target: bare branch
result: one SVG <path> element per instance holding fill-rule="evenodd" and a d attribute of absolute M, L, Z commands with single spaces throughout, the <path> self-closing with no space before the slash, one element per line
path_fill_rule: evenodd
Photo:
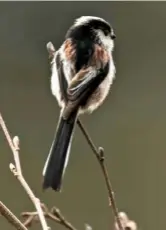
<path fill-rule="evenodd" d="M 29 197 L 34 205 L 37 211 L 40 221 L 41 225 L 43 230 L 48 230 L 49 227 L 48 226 L 45 218 L 40 204 L 40 200 L 36 197 L 35 196 L 31 189 L 25 180 L 22 173 L 19 156 L 19 139 L 16 135 L 13 139 L 13 142 L 12 140 L 6 126 L 1 114 L 0 115 L 0 126 L 1 126 L 6 138 L 11 149 L 12 150 L 15 163 L 15 165 L 11 164 L 9 166 L 11 171 L 17 178 L 26 192 Z"/>
<path fill-rule="evenodd" d="M 61 224 L 63 225 L 70 230 L 76 230 L 74 226 L 73 228 L 73 225 L 65 219 L 65 218 L 60 211 L 60 210 L 55 207 L 53 207 L 51 211 L 51 213 L 59 219 Z"/>
<path fill-rule="evenodd" d="M 66 228 L 70 230 L 77 230 L 62 214 L 56 207 L 54 207 L 50 210 L 48 209 L 46 205 L 42 204 L 43 212 L 46 218 L 47 218 L 54 221 L 55 222 L 59 224 L 60 224 Z M 26 219 L 24 223 L 24 225 L 28 227 L 29 226 L 31 226 L 33 221 L 37 221 L 39 220 L 38 217 L 37 212 L 24 212 L 20 215 L 25 218 L 26 218 Z"/>
<path fill-rule="evenodd" d="M 96 157 L 98 161 L 104 176 L 105 181 L 108 193 L 109 199 L 109 205 L 112 207 L 113 213 L 115 217 L 117 224 L 119 228 L 119 230 L 123 230 L 123 227 L 120 219 L 118 214 L 118 210 L 115 199 L 113 190 L 110 179 L 109 178 L 108 171 L 105 163 L 104 156 L 104 149 L 101 147 L 97 148 L 93 142 L 84 126 L 80 120 L 78 120 L 77 123 L 79 126 L 83 134 L 92 150 Z"/>
<path fill-rule="evenodd" d="M 14 214 L 0 201 L 0 214 L 4 216 L 8 221 L 10 223 L 18 230 L 28 230 Z"/>

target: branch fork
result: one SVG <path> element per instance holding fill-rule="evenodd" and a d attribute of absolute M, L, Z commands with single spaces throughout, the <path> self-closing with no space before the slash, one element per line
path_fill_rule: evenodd
<path fill-rule="evenodd" d="M 47 224 L 41 205 L 40 200 L 35 196 L 25 179 L 22 173 L 20 161 L 19 156 L 20 145 L 19 147 L 20 141 L 18 136 L 15 136 L 13 139 L 11 138 L 5 123 L 2 117 L 1 112 L 0 114 L 0 125 L 4 133 L 8 143 L 13 153 L 14 161 L 15 161 L 15 165 L 11 163 L 10 162 L 9 167 L 14 176 L 16 177 L 24 189 L 27 194 L 34 205 L 37 211 L 38 216 L 43 230 L 48 230 L 50 229 Z"/>

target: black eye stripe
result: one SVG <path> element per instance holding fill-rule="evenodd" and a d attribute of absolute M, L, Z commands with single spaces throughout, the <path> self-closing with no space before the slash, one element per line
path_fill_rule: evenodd
<path fill-rule="evenodd" d="M 106 36 L 110 34 L 111 32 L 108 30 L 104 30 L 104 33 Z"/>

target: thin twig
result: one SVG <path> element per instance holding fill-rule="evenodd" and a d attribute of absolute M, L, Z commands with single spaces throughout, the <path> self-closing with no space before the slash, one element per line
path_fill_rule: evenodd
<path fill-rule="evenodd" d="M 59 209 L 58 209 L 55 207 L 53 207 L 51 211 L 51 213 L 59 219 L 62 225 L 63 225 L 70 230 L 76 230 L 76 228 L 68 221 L 66 219 L 62 214 Z"/>
<path fill-rule="evenodd" d="M 0 214 L 4 216 L 8 221 L 10 223 L 18 230 L 28 230 L 25 226 L 25 225 L 21 223 L 21 221 L 7 208 L 0 200 Z"/>
<path fill-rule="evenodd" d="M 26 227 L 30 227 L 32 224 L 34 217 L 33 215 L 32 215 L 28 217 L 23 223 Z M 38 218 L 38 215 L 37 216 Z"/>
<path fill-rule="evenodd" d="M 43 230 L 48 230 L 49 227 L 48 226 L 45 218 L 40 204 L 40 200 L 36 197 L 35 196 L 31 189 L 25 180 L 22 173 L 19 156 L 19 139 L 18 137 L 14 137 L 13 140 L 13 142 L 8 131 L 5 123 L 2 117 L 1 112 L 0 114 L 0 124 L 10 147 L 13 153 L 15 164 L 16 165 L 11 164 L 9 165 L 10 169 L 14 175 L 15 176 L 16 176 L 19 181 L 29 197 L 34 205 L 37 211 L 40 221 L 41 225 Z"/>
<path fill-rule="evenodd" d="M 45 204 L 42 204 L 43 208 L 43 212 L 46 218 L 47 218 L 54 221 L 59 224 L 60 224 L 70 230 L 77 230 L 62 214 L 56 207 L 53 207 L 50 211 Z M 32 226 L 31 225 L 34 220 L 37 221 L 38 221 L 38 217 L 37 212 L 24 212 L 20 215 L 22 215 L 22 217 L 26 218 L 25 223 L 24 221 L 24 225 L 28 227 L 28 226 Z"/>
<path fill-rule="evenodd" d="M 97 148 L 90 137 L 90 136 L 85 128 L 83 124 L 80 120 L 77 120 L 77 123 L 88 143 L 96 157 L 99 163 L 104 176 L 105 181 L 107 189 L 110 202 L 110 205 L 112 208 L 113 213 L 117 222 L 118 226 L 120 230 L 123 230 L 123 227 L 118 214 L 118 209 L 116 203 L 114 194 L 113 190 L 109 177 L 107 168 L 105 163 L 104 156 L 104 149 L 101 147 Z"/>

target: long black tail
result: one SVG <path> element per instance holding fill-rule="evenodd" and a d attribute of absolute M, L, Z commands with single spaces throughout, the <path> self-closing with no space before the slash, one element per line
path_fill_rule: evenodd
<path fill-rule="evenodd" d="M 65 169 L 67 165 L 70 152 L 70 148 L 71 146 L 73 129 L 76 122 L 77 117 L 77 113 L 74 113 L 68 120 L 64 120 L 60 115 L 60 118 L 57 130 L 48 157 L 44 167 L 43 174 L 44 178 L 43 187 L 45 189 L 49 187 L 56 191 L 60 191 L 61 187 L 62 178 L 64 174 Z"/>

